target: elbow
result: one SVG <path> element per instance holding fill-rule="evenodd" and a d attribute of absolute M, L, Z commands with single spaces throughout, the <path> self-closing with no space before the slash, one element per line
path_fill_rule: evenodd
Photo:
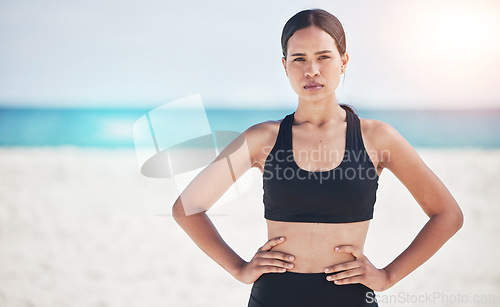
<path fill-rule="evenodd" d="M 459 231 L 462 227 L 464 223 L 464 216 L 458 204 L 454 204 L 456 205 L 451 209 L 446 210 L 442 212 L 434 214 L 430 216 L 431 218 L 435 217 L 441 220 L 442 222 L 447 224 L 447 227 L 455 233 Z"/>
<path fill-rule="evenodd" d="M 176 223 L 180 225 L 181 223 L 182 218 L 186 216 L 182 205 L 178 199 L 173 205 L 171 211 L 172 216 L 176 222 Z"/>
<path fill-rule="evenodd" d="M 187 217 L 200 213 L 205 212 L 207 211 L 199 207 L 192 206 L 188 206 L 184 203 L 182 202 L 180 198 L 178 198 L 172 207 L 171 213 L 175 221 L 182 227 L 183 222 L 185 222 Z"/>
<path fill-rule="evenodd" d="M 457 212 L 455 212 L 454 217 L 455 226 L 457 227 L 457 231 L 462 228 L 462 227 L 464 223 L 464 217 L 463 213 L 460 208 L 457 208 Z"/>
<path fill-rule="evenodd" d="M 447 215 L 447 219 L 455 230 L 455 232 L 456 232 L 461 229 L 464 223 L 464 217 L 463 213 L 458 205 L 456 205 L 456 207 L 452 210 L 448 211 Z"/>

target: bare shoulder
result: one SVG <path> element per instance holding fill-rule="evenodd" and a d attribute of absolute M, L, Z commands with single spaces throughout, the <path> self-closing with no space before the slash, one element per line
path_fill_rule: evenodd
<path fill-rule="evenodd" d="M 278 120 L 271 120 L 255 124 L 246 129 L 243 133 L 249 148 L 250 153 L 252 162 L 252 166 L 262 168 L 265 160 L 274 145 L 279 131 L 279 127 L 282 119 Z"/>
<path fill-rule="evenodd" d="M 381 167 L 390 169 L 396 167 L 397 162 L 408 165 L 411 163 L 419 163 L 423 164 L 423 162 L 416 151 L 408 141 L 391 125 L 382 121 L 373 119 L 360 119 L 362 128 L 363 138 L 364 140 L 366 135 L 367 141 L 375 152 L 378 154 Z"/>
<path fill-rule="evenodd" d="M 370 119 L 371 120 L 361 120 L 362 129 L 362 133 L 366 134 L 366 138 L 381 155 L 381 159 L 379 167 L 388 169 L 398 178 L 414 197 L 417 202 L 428 216 L 431 217 L 439 213 L 450 212 L 450 216 L 460 228 L 463 223 L 463 215 L 455 200 L 444 184 L 430 168 L 426 164 L 412 145 L 392 126 L 382 121 Z"/>
<path fill-rule="evenodd" d="M 366 149 L 373 162 L 376 162 L 378 168 L 384 168 L 386 167 L 385 163 L 389 157 L 390 151 L 394 149 L 395 145 L 403 145 L 409 146 L 409 144 L 399 133 L 393 126 L 383 121 L 375 119 L 368 119 L 360 118 L 360 123 L 363 141 Z"/>
<path fill-rule="evenodd" d="M 368 119 L 360 118 L 360 122 L 363 138 L 367 137 L 366 138 L 373 142 L 379 143 L 383 143 L 390 139 L 397 134 L 399 134 L 396 129 L 389 124 L 380 120 L 374 119 Z"/>

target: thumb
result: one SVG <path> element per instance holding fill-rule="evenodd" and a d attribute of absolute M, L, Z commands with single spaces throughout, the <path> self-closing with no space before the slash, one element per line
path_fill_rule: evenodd
<path fill-rule="evenodd" d="M 277 237 L 267 241 L 259 250 L 260 251 L 268 251 L 274 247 L 275 246 L 284 242 L 286 238 L 282 237 Z"/>
<path fill-rule="evenodd" d="M 353 255 L 356 259 L 359 259 L 364 257 L 364 254 L 356 247 L 352 245 L 340 245 L 335 248 L 335 251 L 338 252 L 349 253 Z"/>

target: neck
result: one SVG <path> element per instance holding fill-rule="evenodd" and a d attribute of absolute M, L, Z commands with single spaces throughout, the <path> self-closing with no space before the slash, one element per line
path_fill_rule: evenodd
<path fill-rule="evenodd" d="M 328 99 L 312 101 L 306 101 L 299 99 L 299 103 L 294 115 L 294 121 L 297 123 L 302 123 L 307 122 L 316 126 L 319 126 L 325 123 L 330 121 L 337 122 L 344 122 L 346 119 L 346 110 L 339 106 L 339 105 L 334 95 L 332 100 L 331 96 Z"/>

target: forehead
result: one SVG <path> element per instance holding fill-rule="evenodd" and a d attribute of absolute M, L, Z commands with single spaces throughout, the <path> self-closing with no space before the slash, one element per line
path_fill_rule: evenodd
<path fill-rule="evenodd" d="M 288 53 L 303 52 L 311 51 L 311 52 L 328 49 L 335 50 L 336 46 L 335 41 L 329 34 L 320 28 L 315 26 L 311 26 L 297 31 L 291 36 L 288 42 Z"/>

